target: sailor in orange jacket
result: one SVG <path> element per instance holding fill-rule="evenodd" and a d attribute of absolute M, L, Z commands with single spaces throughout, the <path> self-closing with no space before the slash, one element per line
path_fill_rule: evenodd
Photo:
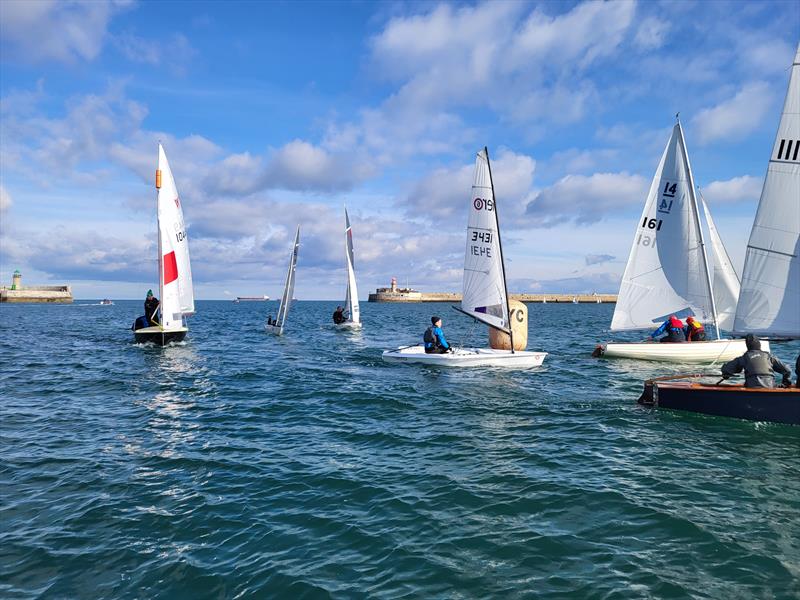
<path fill-rule="evenodd" d="M 706 335 L 703 324 L 696 320 L 692 316 L 686 317 L 686 327 L 684 330 L 686 340 L 690 342 L 695 341 L 706 341 Z"/>

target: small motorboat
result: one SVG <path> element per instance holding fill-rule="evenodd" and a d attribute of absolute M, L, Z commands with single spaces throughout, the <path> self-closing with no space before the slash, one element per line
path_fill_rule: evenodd
<path fill-rule="evenodd" d="M 423 344 L 409 347 L 401 347 L 394 350 L 387 350 L 382 353 L 382 359 L 387 362 L 426 364 L 445 367 L 511 367 L 516 368 L 537 367 L 542 365 L 547 353 L 543 352 L 521 351 L 515 351 L 486 348 L 454 348 L 452 352 L 444 354 L 426 354 Z"/>
<path fill-rule="evenodd" d="M 108 299 L 104 299 L 100 301 L 100 305 L 114 305 L 114 303 L 112 300 Z"/>
<path fill-rule="evenodd" d="M 675 375 L 647 380 L 644 385 L 644 390 L 638 401 L 640 405 L 658 408 L 687 411 L 704 414 L 751 420 L 800 425 L 800 388 L 748 388 L 741 384 L 713 383 L 703 383 L 699 380 L 708 375 Z"/>
<path fill-rule="evenodd" d="M 598 344 L 593 352 L 593 357 L 616 358 L 621 358 L 682 363 L 700 363 L 725 362 L 742 355 L 747 351 L 744 339 L 722 339 L 714 340 L 679 343 L 664 343 L 647 341 L 626 343 L 618 342 L 610 342 Z M 767 340 L 762 340 L 762 348 L 766 351 L 770 350 Z"/>

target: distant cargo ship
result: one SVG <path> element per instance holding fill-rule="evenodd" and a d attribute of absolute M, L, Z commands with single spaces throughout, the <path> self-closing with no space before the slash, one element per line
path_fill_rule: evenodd
<path fill-rule="evenodd" d="M 236 297 L 233 301 L 234 303 L 247 302 L 263 302 L 269 300 L 269 296 L 263 295 L 264 296 L 248 297 Z"/>

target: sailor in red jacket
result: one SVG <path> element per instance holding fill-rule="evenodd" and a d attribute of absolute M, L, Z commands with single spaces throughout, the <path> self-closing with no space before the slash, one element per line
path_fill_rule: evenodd
<path fill-rule="evenodd" d="M 690 342 L 695 341 L 706 341 L 706 335 L 703 324 L 696 320 L 692 316 L 686 317 L 686 327 L 684 330 L 686 340 Z"/>
<path fill-rule="evenodd" d="M 668 334 L 658 340 L 661 342 L 685 342 L 686 340 L 683 322 L 673 314 L 655 331 L 650 335 L 653 340 L 663 333 Z"/>

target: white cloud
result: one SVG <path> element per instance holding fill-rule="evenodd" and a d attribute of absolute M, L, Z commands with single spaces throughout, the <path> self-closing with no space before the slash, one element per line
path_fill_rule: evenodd
<path fill-rule="evenodd" d="M 771 107 L 774 96 L 774 91 L 766 82 L 756 81 L 745 85 L 732 97 L 712 107 L 701 110 L 692 120 L 693 125 L 697 132 L 699 142 L 705 144 L 720 140 L 735 141 L 744 138 L 759 126 Z"/>
<path fill-rule="evenodd" d="M 615 256 L 607 254 L 589 254 L 585 256 L 585 266 L 591 266 L 601 264 L 615 260 Z"/>
<path fill-rule="evenodd" d="M 113 16 L 130 2 L 98 0 L 87 2 L 64 0 L 3 0 L 0 4 L 0 50 L 9 58 L 27 63 L 36 63 L 50 60 L 65 63 L 94 60 L 100 52 L 107 34 L 108 24 Z"/>
<path fill-rule="evenodd" d="M 527 205 L 526 215 L 530 223 L 535 226 L 551 227 L 560 223 L 571 222 L 584 225 L 597 222 L 619 210 L 628 209 L 632 206 L 643 203 L 647 192 L 649 181 L 642 176 L 624 172 L 620 173 L 596 173 L 590 176 L 578 175 L 568 175 L 542 191 Z"/>
<path fill-rule="evenodd" d="M 423 219 L 436 218 L 441 219 L 462 214 L 469 198 L 475 168 L 474 163 L 452 168 L 437 168 L 415 184 L 412 190 L 402 202 L 402 206 L 410 217 Z M 507 149 L 500 149 L 496 158 L 492 157 L 492 172 L 496 195 L 502 207 L 503 213 L 510 217 L 524 211 L 524 202 L 529 197 L 537 162 L 530 156 L 515 153 Z"/>
<path fill-rule="evenodd" d="M 669 21 L 662 16 L 658 17 L 647 17 L 641 20 L 637 29 L 634 39 L 634 44 L 638 47 L 644 50 L 654 50 L 661 47 L 663 44 L 670 25 Z"/>
<path fill-rule="evenodd" d="M 10 194 L 4 186 L 0 185 L 0 214 L 7 212 L 10 208 L 12 204 L 12 200 Z"/>
<path fill-rule="evenodd" d="M 112 37 L 114 47 L 126 58 L 132 62 L 154 65 L 166 65 L 175 73 L 181 75 L 185 73 L 187 63 L 198 53 L 192 46 L 186 36 L 180 33 L 175 33 L 165 38 L 145 38 L 127 32 Z"/>
<path fill-rule="evenodd" d="M 711 206 L 722 203 L 732 203 L 744 201 L 756 201 L 760 197 L 763 179 L 747 175 L 745 175 L 722 181 L 714 181 L 702 188 L 703 195 Z"/>

